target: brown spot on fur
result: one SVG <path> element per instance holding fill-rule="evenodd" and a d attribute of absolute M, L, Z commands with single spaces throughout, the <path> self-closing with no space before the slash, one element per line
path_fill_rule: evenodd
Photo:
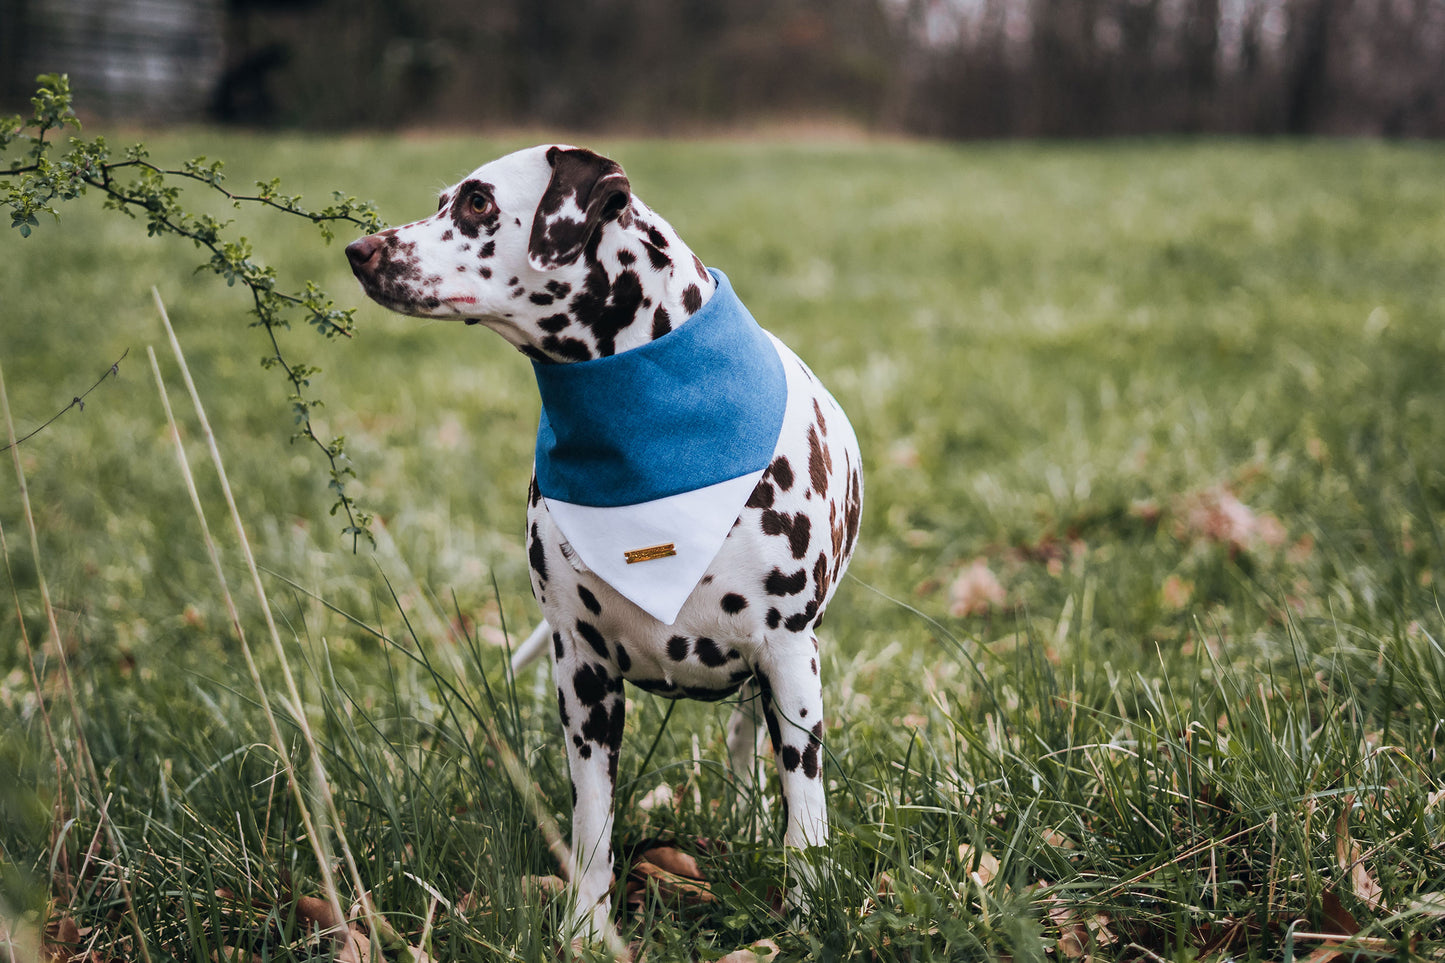
<path fill-rule="evenodd" d="M 666 268 L 670 263 L 670 258 L 662 249 L 647 241 L 643 241 L 642 245 L 648 256 L 650 264 L 654 270 L 660 271 Z"/>
<path fill-rule="evenodd" d="M 570 312 L 596 336 L 598 356 L 609 356 L 615 353 L 615 341 L 617 334 L 634 322 L 643 297 L 640 279 L 635 271 L 625 270 L 614 280 L 610 279 L 601 265 L 594 260 L 582 289 L 569 302 Z"/>
<path fill-rule="evenodd" d="M 699 310 L 702 305 L 702 297 L 701 292 L 697 285 L 690 285 L 683 291 L 683 304 L 688 313 L 692 314 Z"/>
<path fill-rule="evenodd" d="M 590 360 L 593 356 L 591 351 L 586 342 L 579 339 L 554 335 L 549 335 L 542 340 L 541 345 L 549 360 L 559 360 L 567 362 L 572 362 Z"/>
<path fill-rule="evenodd" d="M 775 494 L 773 486 L 764 477 L 755 487 L 746 504 L 750 508 L 769 508 L 774 504 Z"/>
<path fill-rule="evenodd" d="M 762 512 L 761 526 L 764 533 L 770 535 L 787 535 L 790 549 L 795 559 L 801 559 L 808 551 L 811 529 L 811 521 L 806 513 L 801 512 L 791 515 L 767 509 Z"/>
<path fill-rule="evenodd" d="M 862 496 L 861 487 L 861 479 L 858 471 L 855 467 L 850 473 L 848 502 L 846 516 L 846 530 L 845 553 L 851 553 L 855 543 L 860 524 Z"/>
<path fill-rule="evenodd" d="M 808 437 L 809 445 L 809 475 L 812 489 L 822 496 L 826 496 L 828 485 L 829 467 L 826 447 L 821 441 L 815 425 L 810 425 Z"/>
<path fill-rule="evenodd" d="M 784 574 L 780 569 L 775 567 L 765 579 L 764 586 L 768 594 L 776 596 L 794 595 L 802 591 L 807 583 L 807 571 L 801 568 L 790 575 Z"/>
<path fill-rule="evenodd" d="M 769 473 L 780 489 L 786 492 L 791 489 L 794 479 L 794 475 L 790 464 L 786 456 L 779 455 L 770 466 Z"/>
<path fill-rule="evenodd" d="M 805 776 L 809 778 L 818 778 L 821 770 L 819 757 L 820 753 L 823 724 L 821 720 L 812 727 L 808 744 L 803 754 L 802 765 Z"/>

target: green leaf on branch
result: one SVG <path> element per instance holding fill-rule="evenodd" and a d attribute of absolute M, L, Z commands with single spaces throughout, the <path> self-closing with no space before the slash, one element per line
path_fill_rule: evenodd
<path fill-rule="evenodd" d="M 165 169 L 152 163 L 144 144 L 129 146 L 117 160 L 103 138 L 70 138 L 64 154 L 48 138 L 49 133 L 68 127 L 80 129 L 67 76 L 51 73 L 37 78 L 31 119 L 14 116 L 0 118 L 0 154 L 18 142 L 28 142 L 28 152 L 0 172 L 0 205 L 11 214 L 11 226 L 28 239 L 45 212 L 59 220 L 58 204 L 71 201 L 93 188 L 103 195 L 102 207 L 145 222 L 147 235 L 186 238 L 209 255 L 196 271 L 209 271 L 224 279 L 229 287 L 243 286 L 251 293 L 253 323 L 266 332 L 271 351 L 260 360 L 264 369 L 280 368 L 290 384 L 289 401 L 297 429 L 293 437 L 310 441 L 328 462 L 328 488 L 337 496 L 331 514 L 344 510 L 349 523 L 343 530 L 355 547 L 362 535 L 374 544 L 369 528 L 373 516 L 357 507 L 344 482 L 356 474 L 345 462 L 343 438 L 325 444 L 314 432 L 310 414 L 324 403 L 307 395 L 320 368 L 287 361 L 277 336 L 298 316 L 324 336 L 353 335 L 355 309 L 340 309 L 310 280 L 295 294 L 277 290 L 276 270 L 257 259 L 246 237 L 226 237 L 232 222 L 186 211 L 181 187 L 194 184 L 229 199 L 233 205 L 256 204 L 316 223 L 327 243 L 334 239 L 336 221 L 371 234 L 383 226 L 372 204 L 335 191 L 332 204 L 316 212 L 302 206 L 302 196 L 283 193 L 278 179 L 257 181 L 255 196 L 237 195 L 224 188 L 224 162 L 199 156 L 183 162 L 179 169 Z"/>

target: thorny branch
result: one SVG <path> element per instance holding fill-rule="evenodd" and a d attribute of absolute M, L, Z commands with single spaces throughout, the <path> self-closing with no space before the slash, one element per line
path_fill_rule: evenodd
<path fill-rule="evenodd" d="M 72 398 L 71 402 L 45 422 L 23 436 L 17 438 L 14 443 L 0 446 L 0 452 L 8 451 L 11 447 L 17 447 L 43 431 L 67 412 L 73 408 L 79 408 L 83 413 L 84 407 L 84 399 L 109 377 L 119 377 L 119 366 L 128 354 L 128 347 L 117 360 L 85 391 L 79 395 Z"/>
<path fill-rule="evenodd" d="M 370 530 L 371 515 L 359 507 L 346 489 L 354 475 L 342 435 L 325 441 L 318 433 L 310 415 L 324 404 L 311 393 L 311 381 L 321 370 L 315 366 L 286 360 L 277 329 L 289 328 L 295 314 L 326 337 L 352 335 L 354 309 L 337 309 L 324 291 L 308 280 L 300 292 L 277 291 L 275 270 L 255 260 L 246 237 L 227 238 L 229 222 L 184 210 L 176 181 L 203 184 L 238 207 L 251 203 L 305 219 L 317 225 L 327 243 L 334 239 L 333 224 L 342 221 L 371 234 L 382 226 L 372 204 L 335 192 L 331 205 L 316 211 L 302 207 L 300 195 L 284 195 L 277 180 L 257 182 L 256 194 L 234 193 L 223 186 L 223 163 L 202 157 L 187 161 L 177 170 L 150 163 L 143 145 L 132 146 L 116 159 L 103 139 L 70 138 L 70 150 L 62 155 L 46 137 L 52 131 L 81 127 L 74 112 L 68 79 L 63 75 L 41 75 L 32 103 L 34 116 L 0 118 L 0 154 L 17 142 L 29 144 L 23 157 L 0 169 L 0 185 L 15 228 L 26 238 L 39 223 L 40 213 L 60 217 L 55 205 L 95 190 L 104 194 L 104 206 L 135 219 L 144 219 L 148 236 L 171 235 L 187 239 L 210 255 L 201 267 L 225 278 L 229 287 L 239 282 L 251 292 L 253 325 L 264 328 L 271 351 L 260 360 L 265 368 L 280 368 L 291 387 L 290 403 L 296 429 L 292 439 L 304 439 L 321 452 L 329 467 L 329 487 L 336 497 L 330 514 L 344 511 L 348 522 L 342 533 L 352 537 L 354 552 L 362 536 L 375 543 Z M 83 394 L 64 410 L 82 403 Z"/>

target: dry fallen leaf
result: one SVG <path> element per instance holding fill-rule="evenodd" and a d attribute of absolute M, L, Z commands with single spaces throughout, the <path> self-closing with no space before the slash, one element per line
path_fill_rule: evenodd
<path fill-rule="evenodd" d="M 330 902 L 316 897 L 303 896 L 297 898 L 295 905 L 297 916 L 301 920 L 315 924 L 323 932 L 342 929 L 344 922 Z"/>
<path fill-rule="evenodd" d="M 671 786 L 665 783 L 661 783 L 647 793 L 639 800 L 637 807 L 644 812 L 656 809 L 665 809 L 671 807 L 674 799 L 674 792 Z"/>
<path fill-rule="evenodd" d="M 341 935 L 339 941 L 341 945 L 337 951 L 334 959 L 339 963 L 370 963 L 371 958 L 370 939 L 354 924 L 346 928 Z"/>
<path fill-rule="evenodd" d="M 969 876 L 979 885 L 987 884 L 997 875 L 1000 865 L 996 857 L 987 851 L 977 852 L 972 845 L 965 843 L 959 846 L 958 853 L 960 864 L 969 870 Z M 976 860 L 977 867 L 973 868 Z"/>
<path fill-rule="evenodd" d="M 1445 891 L 1416 894 L 1409 902 L 1409 907 L 1412 911 L 1425 915 L 1437 918 L 1445 917 Z"/>
<path fill-rule="evenodd" d="M 1192 599 L 1194 590 L 1193 584 L 1176 573 L 1170 575 L 1165 579 L 1160 588 L 1160 598 L 1165 610 L 1177 612 L 1185 609 Z"/>
<path fill-rule="evenodd" d="M 1262 546 L 1277 548 L 1285 541 L 1286 531 L 1278 519 L 1267 513 L 1258 513 L 1243 503 L 1224 485 L 1217 486 L 1188 493 L 1176 499 L 1175 535 L 1185 541 L 1202 540 L 1226 544 L 1233 550 L 1249 550 Z"/>
<path fill-rule="evenodd" d="M 1352 936 L 1359 932 L 1359 924 L 1343 905 L 1335 891 L 1327 890 L 1321 896 L 1321 910 L 1327 934 L 1331 936 Z"/>
<path fill-rule="evenodd" d="M 262 957 L 255 953 L 239 947 L 231 946 L 223 946 L 217 950 L 213 950 L 210 956 L 212 963 L 263 963 Z"/>
<path fill-rule="evenodd" d="M 1071 839 L 1067 837 L 1055 829 L 1045 830 L 1043 836 L 1044 840 L 1048 845 L 1063 849 L 1072 850 L 1077 848 L 1077 844 Z"/>
<path fill-rule="evenodd" d="M 1301 963 L 1329 963 L 1345 953 L 1341 944 L 1336 942 L 1326 942 L 1318 947 L 1305 958 Z"/>
<path fill-rule="evenodd" d="M 694 904 L 714 902 L 716 898 L 707 884 L 700 880 L 691 879 L 668 871 L 650 862 L 641 860 L 633 864 L 628 891 L 629 906 L 635 898 L 640 906 L 642 888 L 655 888 L 659 896 L 666 902 L 678 901 Z M 643 887 L 634 889 L 631 883 L 642 883 Z"/>
<path fill-rule="evenodd" d="M 1006 599 L 1005 590 L 984 559 L 978 558 L 962 569 L 950 588 L 950 616 L 961 617 L 987 614 L 995 607 L 1003 605 Z"/>
<path fill-rule="evenodd" d="M 676 875 L 700 881 L 705 878 L 701 872 L 696 861 L 693 857 L 674 848 L 664 846 L 651 848 L 641 853 L 641 859 Z"/>
<path fill-rule="evenodd" d="M 1088 956 L 1091 946 L 1108 946 L 1117 942 L 1118 938 L 1109 927 L 1109 918 L 1103 914 L 1094 914 L 1085 919 L 1080 916 L 1078 908 L 1071 906 L 1058 897 L 1050 897 L 1044 901 L 1050 921 L 1058 928 L 1060 934 L 1057 946 L 1059 953 L 1070 960 Z"/>
<path fill-rule="evenodd" d="M 525 895 L 530 896 L 550 897 L 561 893 L 566 887 L 566 882 L 561 877 L 553 875 L 540 876 L 533 875 L 523 877 L 522 884 L 522 890 Z"/>
<path fill-rule="evenodd" d="M 1052 897 L 1046 901 L 1048 915 L 1052 923 L 1058 928 L 1060 935 L 1057 945 L 1058 951 L 1062 956 L 1071 959 L 1076 959 L 1084 955 L 1087 950 L 1088 942 L 1087 928 L 1079 921 L 1070 907 L 1056 897 Z"/>
<path fill-rule="evenodd" d="M 45 959 L 58 962 L 72 959 L 79 951 L 82 938 L 78 925 L 71 916 L 62 916 L 50 920 L 46 926 L 43 939 L 42 954 Z"/>
<path fill-rule="evenodd" d="M 1359 845 L 1352 839 L 1349 829 L 1349 813 L 1353 803 L 1352 797 L 1347 797 L 1335 825 L 1335 849 L 1338 866 L 1346 875 L 1350 891 L 1359 900 L 1373 910 L 1382 910 L 1383 890 L 1364 864 Z"/>
<path fill-rule="evenodd" d="M 777 944 L 771 939 L 763 939 L 745 948 L 734 951 L 720 958 L 717 963 L 766 963 L 778 955 L 780 950 Z"/>

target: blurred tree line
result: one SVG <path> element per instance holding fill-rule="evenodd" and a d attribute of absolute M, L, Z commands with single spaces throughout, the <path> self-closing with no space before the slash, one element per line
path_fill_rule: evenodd
<path fill-rule="evenodd" d="M 483 0 L 125 0 L 134 4 L 189 4 L 211 8 L 226 50 L 209 99 L 211 116 L 227 121 L 326 128 L 412 126 L 528 126 L 668 132 L 771 120 L 822 119 L 882 130 L 947 137 L 1077 136 L 1166 132 L 1209 132 L 1439 136 L 1445 133 L 1445 0 Z M 0 0 L 0 46 L 33 48 L 13 26 L 44 7 L 101 0 Z M 32 59 L 29 68 L 67 69 Z"/>

